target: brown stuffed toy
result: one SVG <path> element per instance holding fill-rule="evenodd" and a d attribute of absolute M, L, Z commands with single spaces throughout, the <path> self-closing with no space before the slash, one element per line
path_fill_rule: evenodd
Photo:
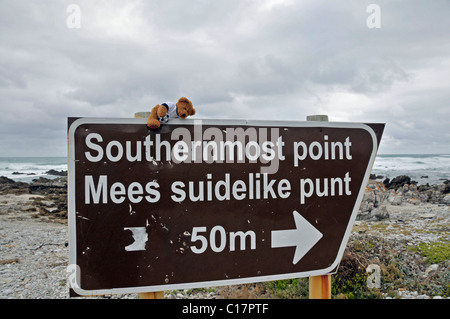
<path fill-rule="evenodd" d="M 185 97 L 181 97 L 177 103 L 169 102 L 162 103 L 161 105 L 157 105 L 153 107 L 149 116 L 147 120 L 147 127 L 151 129 L 155 129 L 159 128 L 161 124 L 167 123 L 170 119 L 177 118 L 185 119 L 189 116 L 195 115 L 196 112 L 191 101 Z"/>

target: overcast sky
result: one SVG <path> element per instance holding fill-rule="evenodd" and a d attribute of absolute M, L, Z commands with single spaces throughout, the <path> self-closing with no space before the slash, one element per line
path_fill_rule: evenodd
<path fill-rule="evenodd" d="M 182 96 L 190 98 L 197 110 L 196 118 L 303 120 L 310 114 L 328 114 L 330 121 L 387 123 L 379 154 L 404 153 L 450 153 L 450 0 L 371 1 L 357 0 L 333 1 L 261 0 L 96 1 L 0 0 L 0 156 L 65 156 L 67 152 L 67 117 L 134 117 L 134 112 L 149 111 L 155 105 L 165 101 L 175 101 Z"/>

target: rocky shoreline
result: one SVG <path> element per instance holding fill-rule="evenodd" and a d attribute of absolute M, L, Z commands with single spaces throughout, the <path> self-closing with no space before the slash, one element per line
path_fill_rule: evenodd
<path fill-rule="evenodd" d="M 67 219 L 67 177 L 59 177 L 51 179 L 41 177 L 32 181 L 31 183 L 17 182 L 1 175 L 0 180 L 0 194 L 5 195 L 30 195 L 31 202 L 27 210 L 30 211 L 32 216 L 44 215 L 48 218 L 64 221 Z M 23 207 L 14 206 L 6 208 L 11 211 L 18 210 L 23 210 Z"/>
<path fill-rule="evenodd" d="M 404 175 L 391 181 L 371 179 L 367 185 L 362 203 L 345 253 L 337 274 L 332 276 L 337 285 L 342 278 L 347 279 L 364 275 L 369 265 L 378 265 L 381 270 L 381 288 L 375 288 L 377 298 L 437 299 L 450 297 L 450 218 L 449 214 L 450 196 L 449 180 L 437 185 L 418 185 Z M 30 183 L 16 182 L 5 177 L 0 178 L 0 298 L 68 298 L 67 277 L 66 269 L 68 262 L 67 197 L 67 177 L 61 176 L 53 179 L 39 178 Z M 263 284 L 220 287 L 196 290 L 170 291 L 165 292 L 165 298 L 276 298 L 281 296 Z M 334 297 L 347 298 L 353 294 L 340 291 Z M 136 294 L 111 296 L 117 298 L 137 298 Z M 283 294 L 283 298 L 302 298 Z M 357 298 L 356 290 L 363 288 L 354 286 L 354 293 Z"/>
<path fill-rule="evenodd" d="M 389 217 L 388 206 L 400 206 L 405 203 L 416 205 L 425 204 L 450 205 L 450 181 L 446 180 L 441 184 L 433 185 L 423 185 L 417 186 L 417 183 L 413 181 L 407 176 L 399 176 L 390 181 L 388 178 L 381 182 L 374 179 L 370 179 L 366 187 L 364 197 L 356 220 L 381 220 Z"/>

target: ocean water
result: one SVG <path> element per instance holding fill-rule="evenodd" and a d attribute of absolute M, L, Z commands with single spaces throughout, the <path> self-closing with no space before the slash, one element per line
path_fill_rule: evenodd
<path fill-rule="evenodd" d="M 46 172 L 52 169 L 58 171 L 67 170 L 67 157 L 0 157 L 0 176 L 4 176 L 16 181 L 29 182 L 40 177 L 50 178 L 54 178 L 58 176 L 47 175 Z"/>
<path fill-rule="evenodd" d="M 450 154 L 431 154 L 427 155 L 377 155 L 374 165 L 371 173 L 391 179 L 400 175 L 406 175 L 419 184 L 440 184 L 446 179 L 450 179 Z M 51 169 L 59 171 L 63 170 L 67 170 L 67 157 L 0 157 L 0 176 L 5 176 L 16 181 L 30 182 L 38 177 L 55 178 L 45 173 Z"/>

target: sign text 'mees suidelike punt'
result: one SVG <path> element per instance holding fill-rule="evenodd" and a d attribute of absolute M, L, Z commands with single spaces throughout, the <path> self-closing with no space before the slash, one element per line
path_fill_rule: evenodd
<path fill-rule="evenodd" d="M 154 131 L 149 131 L 141 119 L 69 119 L 69 185 L 70 263 L 73 268 L 71 286 L 78 294 L 95 294 L 156 291 L 252 282 L 324 274 L 334 270 L 341 258 L 367 182 L 384 126 L 379 124 L 317 122 L 276 122 L 195 120 L 173 121 Z"/>

